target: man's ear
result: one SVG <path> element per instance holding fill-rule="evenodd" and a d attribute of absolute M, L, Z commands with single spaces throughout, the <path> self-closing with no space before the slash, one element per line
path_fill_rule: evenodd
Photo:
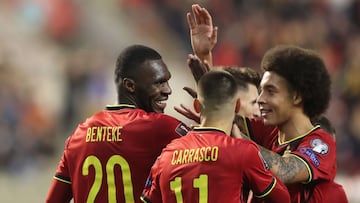
<path fill-rule="evenodd" d="M 236 100 L 235 113 L 238 113 L 240 111 L 241 103 L 240 98 L 239 98 Z"/>
<path fill-rule="evenodd" d="M 135 82 L 133 79 L 128 78 L 124 78 L 122 81 L 123 85 L 125 88 L 126 89 L 130 92 L 132 93 L 135 92 L 136 87 Z"/>
<path fill-rule="evenodd" d="M 295 105 L 300 105 L 298 104 L 302 103 L 302 97 L 299 93 L 295 92 L 293 95 L 293 101 Z"/>
<path fill-rule="evenodd" d="M 199 100 L 198 99 L 194 99 L 193 103 L 194 109 L 196 112 L 196 113 L 200 113 L 202 108 L 202 106 Z"/>

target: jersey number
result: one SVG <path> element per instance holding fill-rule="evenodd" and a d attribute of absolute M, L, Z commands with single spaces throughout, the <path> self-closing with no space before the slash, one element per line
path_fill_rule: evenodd
<path fill-rule="evenodd" d="M 193 180 L 193 187 L 199 189 L 199 203 L 207 203 L 208 201 L 208 176 L 204 174 L 203 174 Z M 175 192 L 176 199 L 177 203 L 183 203 L 183 200 L 181 190 L 181 177 L 177 177 L 172 181 L 170 183 L 170 189 Z"/>
<path fill-rule="evenodd" d="M 106 164 L 106 168 L 108 191 L 108 202 L 115 203 L 117 202 L 116 195 L 116 190 L 114 170 L 115 164 L 121 166 L 124 191 L 125 201 L 127 203 L 134 203 L 133 191 L 133 187 L 131 177 L 130 168 L 128 163 L 122 156 L 118 155 L 114 155 L 109 158 Z M 95 170 L 95 178 L 88 195 L 86 203 L 93 203 L 101 187 L 102 180 L 103 178 L 103 174 L 102 165 L 99 159 L 95 156 L 91 155 L 86 158 L 83 164 L 82 171 L 82 175 L 87 176 L 89 172 L 89 168 L 92 166 Z"/>

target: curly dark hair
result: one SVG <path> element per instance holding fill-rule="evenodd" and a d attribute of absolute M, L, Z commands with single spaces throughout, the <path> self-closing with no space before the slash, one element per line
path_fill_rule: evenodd
<path fill-rule="evenodd" d="M 265 71 L 272 71 L 283 77 L 288 82 L 290 91 L 296 91 L 302 96 L 303 102 L 303 111 L 310 119 L 320 115 L 326 111 L 329 105 L 331 96 L 331 81 L 330 76 L 323 61 L 319 55 L 314 51 L 291 45 L 280 45 L 272 48 L 265 53 L 261 63 L 261 68 Z"/>

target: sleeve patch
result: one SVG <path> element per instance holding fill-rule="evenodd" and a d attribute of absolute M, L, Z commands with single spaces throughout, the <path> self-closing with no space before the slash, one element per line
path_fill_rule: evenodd
<path fill-rule="evenodd" d="M 317 156 L 313 150 L 313 149 L 308 148 L 306 147 L 302 147 L 301 149 L 300 147 L 300 152 L 309 158 L 311 161 L 315 166 L 316 167 L 318 167 L 320 164 L 320 162 Z"/>
<path fill-rule="evenodd" d="M 320 139 L 316 138 L 316 139 L 311 140 L 310 144 L 312 148 L 312 150 L 318 153 L 323 155 L 328 153 L 329 151 L 329 146 Z"/>
<path fill-rule="evenodd" d="M 186 135 L 189 131 L 189 129 L 185 124 L 181 123 L 176 127 L 175 132 L 177 133 L 181 136 L 182 136 Z"/>
<path fill-rule="evenodd" d="M 152 183 L 152 179 L 149 177 L 148 177 L 145 184 L 145 189 L 147 189 L 151 187 Z"/>

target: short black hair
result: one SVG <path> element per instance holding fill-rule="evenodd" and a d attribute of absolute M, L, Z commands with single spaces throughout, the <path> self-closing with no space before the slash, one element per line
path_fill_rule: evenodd
<path fill-rule="evenodd" d="M 199 93 L 204 99 L 207 103 L 210 103 L 214 105 L 220 105 L 225 103 L 236 95 L 238 86 L 235 80 L 232 75 L 227 72 L 223 71 L 211 71 L 206 73 L 205 73 L 200 79 L 198 83 Z"/>
<path fill-rule="evenodd" d="M 248 84 L 251 84 L 256 86 L 256 88 L 259 88 L 260 83 L 261 79 L 261 75 L 256 71 L 253 69 L 249 67 L 245 67 L 229 66 L 224 66 L 223 69 L 224 70 L 230 73 L 235 79 L 240 87 L 242 87 L 244 82 L 245 84 L 246 82 L 246 89 L 248 89 Z"/>
<path fill-rule="evenodd" d="M 266 52 L 261 63 L 261 68 L 265 71 L 271 71 L 283 77 L 289 84 L 289 90 L 295 91 L 301 95 L 303 100 L 303 109 L 305 114 L 311 119 L 324 113 L 328 108 L 331 96 L 331 79 L 324 63 L 320 56 L 312 50 L 306 49 L 291 45 L 278 45 Z"/>
<path fill-rule="evenodd" d="M 142 45 L 135 44 L 127 47 L 120 53 L 118 57 L 116 62 L 115 75 L 115 84 L 119 85 L 120 82 L 121 84 L 121 79 L 125 77 L 133 77 L 137 70 L 141 67 L 142 67 L 143 63 L 148 60 L 158 60 L 162 59 L 161 55 L 155 50 L 149 47 Z"/>

